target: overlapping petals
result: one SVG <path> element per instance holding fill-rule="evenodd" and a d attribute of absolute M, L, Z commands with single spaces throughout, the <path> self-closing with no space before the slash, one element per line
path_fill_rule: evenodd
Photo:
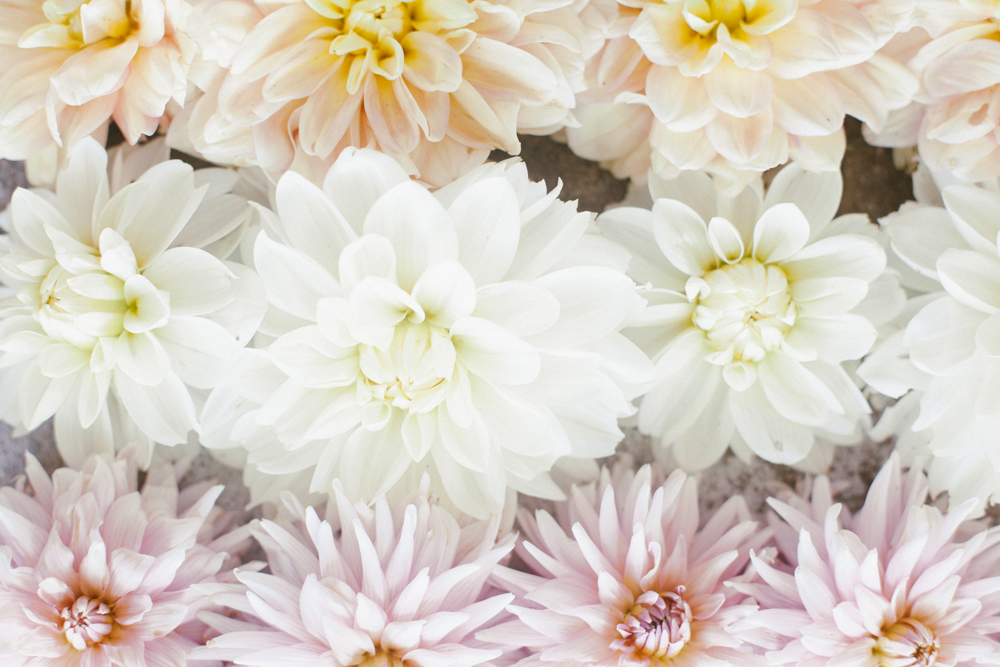
<path fill-rule="evenodd" d="M 616 208 L 597 218 L 602 232 L 634 253 L 628 273 L 645 288 L 641 293 L 650 301 L 640 320 L 625 331 L 656 363 L 655 385 L 641 400 L 638 429 L 658 437 L 683 467 L 698 471 L 719 459 L 728 447 L 746 458 L 752 452 L 769 461 L 821 469 L 829 463 L 830 449 L 813 449 L 817 436 L 843 445 L 858 441 L 869 406 L 842 365 L 867 353 L 877 337 L 866 300 L 901 307 L 904 296 L 897 282 L 882 279 L 887 259 L 877 240 L 852 231 L 853 217 L 831 220 L 840 201 L 840 174 L 810 174 L 791 164 L 777 176 L 763 199 L 750 187 L 734 199 L 717 193 L 708 175 L 691 174 L 672 181 L 651 181 L 654 209 Z"/>
<path fill-rule="evenodd" d="M 253 336 L 266 306 L 259 278 L 245 266 L 221 260 L 209 251 L 225 256 L 238 244 L 250 213 L 243 198 L 229 193 L 238 178 L 233 172 L 209 169 L 196 172 L 180 161 L 159 161 L 167 156 L 161 141 L 126 156 L 118 152 L 109 168 L 107 153 L 88 138 L 74 148 L 68 167 L 60 174 L 55 192 L 18 189 L 12 200 L 0 266 L 7 289 L 0 318 L 2 358 L 0 412 L 5 420 L 28 432 L 55 414 L 55 437 L 65 461 L 78 466 L 91 454 L 135 444 L 141 446 L 140 461 L 148 466 L 154 443 L 173 445 L 185 443 L 191 430 L 198 430 L 191 388 L 209 389 L 218 383 L 238 350 Z"/>

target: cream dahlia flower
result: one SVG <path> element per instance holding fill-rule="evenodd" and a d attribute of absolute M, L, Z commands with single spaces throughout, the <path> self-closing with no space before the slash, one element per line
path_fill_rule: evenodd
<path fill-rule="evenodd" d="M 628 270 L 650 304 L 624 333 L 652 358 L 656 366 L 654 387 L 643 397 L 637 422 L 641 432 L 656 436 L 683 468 L 697 471 L 717 461 L 729 446 L 742 455 L 751 452 L 774 463 L 795 464 L 806 461 L 817 437 L 845 444 L 859 441 L 868 405 L 841 363 L 862 358 L 876 339 L 876 330 L 860 304 L 869 296 L 891 297 L 898 284 L 880 279 L 887 260 L 877 240 L 845 230 L 845 217 L 831 222 L 840 200 L 841 180 L 838 172 L 811 174 L 792 164 L 778 174 L 764 198 L 748 187 L 735 199 L 716 192 L 708 175 L 691 172 L 671 181 L 651 180 L 654 209 L 614 208 L 597 218 L 602 233 L 634 254 Z"/>
<path fill-rule="evenodd" d="M 240 613 L 236 619 L 208 612 L 200 616 L 221 635 L 191 653 L 191 662 L 216 658 L 254 667 L 367 667 L 411 665 L 417 667 L 471 667 L 488 663 L 502 654 L 500 650 L 474 638 L 478 630 L 502 612 L 512 597 L 485 585 L 492 569 L 513 547 L 513 535 L 499 533 L 500 519 L 462 524 L 428 498 L 425 483 L 415 501 L 392 506 L 381 497 L 372 508 L 362 503 L 353 506 L 337 488 L 337 513 L 323 520 L 312 507 L 305 509 L 287 494 L 285 511 L 291 516 L 253 524 L 251 531 L 266 552 L 271 574 L 236 570 L 237 584 L 215 584 L 212 598 Z"/>
<path fill-rule="evenodd" d="M 204 49 L 203 58 L 228 70 L 223 80 L 209 80 L 188 124 L 194 145 L 219 154 L 217 143 L 224 143 L 278 176 L 298 161 L 317 161 L 328 167 L 345 147 L 372 147 L 395 156 L 409 173 L 442 185 L 470 165 L 481 164 L 494 147 L 516 155 L 520 151 L 517 130 L 546 131 L 572 121 L 568 113 L 583 82 L 569 82 L 582 67 L 581 36 L 574 35 L 575 13 L 547 15 L 571 7 L 573 0 L 523 0 L 508 2 L 452 0 L 306 0 L 279 5 L 249 0 L 210 0 L 199 5 L 191 17 L 192 33 Z"/>
<path fill-rule="evenodd" d="M 113 119 L 129 143 L 136 143 L 142 135 L 154 134 L 169 99 L 184 103 L 188 71 L 198 47 L 184 32 L 184 24 L 191 5 L 183 0 L 66 0 L 3 0 L 0 5 L 4 25 L 0 33 L 0 60 L 5 66 L 0 80 L 0 158 L 25 160 L 45 153 L 47 161 L 64 161 L 74 145 L 90 134 L 106 132 L 109 119 Z"/>
<path fill-rule="evenodd" d="M 119 177 L 109 181 L 107 153 L 94 141 L 86 138 L 73 149 L 68 167 L 60 174 L 55 191 L 18 189 L 13 197 L 9 213 L 10 234 L 3 238 L 0 271 L 7 289 L 0 313 L 0 417 L 24 430 L 32 430 L 54 414 L 56 439 L 65 462 L 78 466 L 93 452 L 111 452 L 128 444 L 141 445 L 140 462 L 148 466 L 154 442 L 175 445 L 187 442 L 189 431 L 198 430 L 190 388 L 208 389 L 216 385 L 241 346 L 253 335 L 266 307 L 258 276 L 244 266 L 222 261 L 201 247 L 228 253 L 239 240 L 239 230 L 249 213 L 244 198 L 227 193 L 237 180 L 234 173 L 216 169 L 195 171 L 180 161 L 155 163 L 132 183 Z M 112 177 L 122 175 L 122 163 L 115 159 Z M 129 155 L 142 163 L 142 153 Z"/>
<path fill-rule="evenodd" d="M 526 541 L 518 545 L 518 554 L 537 575 L 500 567 L 495 578 L 519 596 L 509 608 L 518 618 L 480 633 L 479 637 L 532 651 L 519 665 L 566 667 L 580 664 L 613 667 L 751 666 L 764 664 L 763 659 L 751 653 L 744 637 L 728 631 L 730 626 L 756 611 L 752 600 L 728 587 L 725 582 L 744 578 L 750 549 L 759 549 L 769 538 L 770 530 L 759 531 L 740 495 L 730 499 L 699 529 L 699 512 L 695 479 L 676 471 L 665 480 L 647 465 L 634 474 L 619 465 L 612 474 L 604 468 L 599 482 L 573 488 L 570 500 L 557 505 L 558 520 L 541 510 L 533 517 L 524 509 L 518 517 Z"/>
<path fill-rule="evenodd" d="M 1000 601 L 995 591 L 1000 565 L 1000 529 L 965 521 L 976 501 L 968 501 L 946 513 L 926 503 L 927 482 L 920 470 L 902 474 L 895 455 L 884 466 L 870 488 L 863 508 L 853 516 L 831 497 L 829 481 L 820 476 L 813 485 L 811 502 L 793 496 L 788 503 L 769 500 L 782 519 L 773 521 L 780 552 L 791 567 L 772 566 L 753 558 L 763 584 L 735 584 L 735 588 L 755 597 L 762 609 L 738 625 L 759 628 L 771 636 L 763 644 L 770 664 L 824 667 L 971 667 L 982 662 L 994 662 L 1000 650 L 997 635 Z"/>
<path fill-rule="evenodd" d="M 168 465 L 151 468 L 138 492 L 136 466 L 130 460 L 91 456 L 78 472 L 64 467 L 49 477 L 35 459 L 28 454 L 26 492 L 23 477 L 18 486 L 0 488 L 0 654 L 4 667 L 127 667 L 184 666 L 186 652 L 203 642 L 209 628 L 195 617 L 208 606 L 206 598 L 194 590 L 195 585 L 215 582 L 221 568 L 247 545 L 249 532 L 245 529 L 222 533 L 227 516 L 213 506 L 223 487 L 195 484 L 179 492 L 176 484 L 184 469 Z"/>
<path fill-rule="evenodd" d="M 333 478 L 340 478 L 349 499 L 369 501 L 398 484 L 414 486 L 429 471 L 436 494 L 450 498 L 462 512 L 481 518 L 502 509 L 507 487 L 535 495 L 561 498 L 561 491 L 545 474 L 560 456 L 591 458 L 610 455 L 622 436 L 616 419 L 634 413 L 629 401 L 643 390 L 653 374 L 648 358 L 618 331 L 645 304 L 624 272 L 628 259 L 624 250 L 588 230 L 593 217 L 528 180 L 525 166 L 515 161 L 486 165 L 433 194 L 410 178 L 391 158 L 373 151 L 351 149 L 340 156 L 320 189 L 297 174 L 287 173 L 277 185 L 277 215 L 269 214 L 254 249 L 254 264 L 266 284 L 271 309 L 260 331 L 277 339 L 265 352 L 247 349 L 233 370 L 231 387 L 262 406 L 254 414 L 255 423 L 273 428 L 284 447 L 257 454 L 290 472 L 316 465 L 311 491 L 329 492 Z"/>
<path fill-rule="evenodd" d="M 792 159 L 808 170 L 837 171 L 846 144 L 841 125 L 847 113 L 880 127 L 890 110 L 905 107 L 917 86 L 911 74 L 893 59 L 872 54 L 909 20 L 908 2 L 828 0 L 824 2 L 713 0 L 621 0 L 601 13 L 608 43 L 586 64 L 588 91 L 580 96 L 579 127 L 566 130 L 570 147 L 584 157 L 608 162 L 618 175 L 641 177 L 648 162 L 661 177 L 671 178 L 681 170 L 708 170 L 731 181 L 734 195 L 763 171 Z"/>
<path fill-rule="evenodd" d="M 998 3 L 994 1 L 972 2 L 961 0 L 917 0 L 916 5 L 926 15 L 921 23 L 928 23 L 927 30 L 916 29 L 892 41 L 885 55 L 908 67 L 920 83 L 912 104 L 892 113 L 884 126 L 866 128 L 866 139 L 876 145 L 894 147 L 918 146 L 921 160 L 935 171 L 945 171 L 964 182 L 979 182 L 1000 176 L 1000 140 L 997 136 L 1000 120 L 1000 36 L 998 32 Z"/>
<path fill-rule="evenodd" d="M 878 368 L 864 369 L 869 382 L 883 381 L 875 387 L 892 397 L 903 396 L 910 389 L 921 390 L 919 415 L 909 428 L 926 434 L 926 448 L 933 456 L 931 485 L 935 492 L 947 490 L 961 500 L 979 494 L 980 506 L 986 497 L 1000 492 L 1000 389 L 1000 349 L 995 341 L 1000 340 L 1000 259 L 995 241 L 1000 230 L 1000 194 L 972 186 L 950 186 L 943 191 L 944 208 L 929 206 L 908 206 L 895 216 L 889 230 L 894 252 L 938 289 L 923 297 L 902 332 L 886 342 L 880 357 L 898 359 L 901 371 L 895 384 L 885 381 L 887 373 Z M 906 374 L 906 363 L 916 368 Z"/>

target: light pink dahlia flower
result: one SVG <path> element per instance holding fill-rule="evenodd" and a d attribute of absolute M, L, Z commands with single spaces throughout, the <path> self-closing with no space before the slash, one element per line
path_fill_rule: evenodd
<path fill-rule="evenodd" d="M 634 474 L 623 468 L 603 469 L 600 481 L 572 491 L 570 499 L 557 505 L 557 519 L 542 510 L 533 517 L 523 509 L 519 519 L 527 541 L 518 545 L 518 554 L 538 575 L 498 567 L 497 578 L 518 594 L 517 604 L 508 608 L 519 617 L 479 634 L 480 638 L 526 647 L 534 653 L 520 661 L 520 665 L 590 665 L 632 667 L 763 665 L 761 656 L 753 655 L 744 638 L 727 628 L 757 609 L 746 596 L 727 587 L 725 581 L 740 577 L 748 562 L 748 550 L 766 543 L 771 531 L 759 531 L 742 497 L 731 498 L 700 528 L 695 479 L 677 470 L 665 480 L 647 465 Z"/>
<path fill-rule="evenodd" d="M 230 556 L 243 548 L 248 534 L 244 529 L 222 533 L 227 518 L 214 504 L 223 487 L 197 484 L 178 492 L 177 481 L 184 469 L 168 465 L 151 468 L 141 491 L 137 491 L 137 468 L 131 460 L 94 456 L 78 471 L 62 467 L 49 478 L 36 459 L 28 455 L 26 490 L 23 477 L 17 486 L 0 488 L 0 663 L 6 667 L 183 667 L 187 651 L 202 642 L 208 627 L 194 618 L 208 603 L 192 586 L 213 580 Z"/>
<path fill-rule="evenodd" d="M 735 584 L 737 588 L 757 598 L 762 610 L 739 625 L 765 629 L 771 638 L 764 643 L 770 664 L 810 667 L 969 667 L 980 662 L 995 662 L 1000 646 L 995 640 L 1000 629 L 1000 528 L 984 530 L 981 524 L 965 521 L 977 504 L 973 498 L 945 513 L 926 503 L 928 486 L 925 475 L 917 469 L 904 474 L 895 453 L 875 478 L 862 509 L 853 516 L 832 499 L 829 481 L 824 477 L 816 478 L 810 503 L 794 495 L 787 503 L 771 499 L 770 503 L 782 518 L 773 520 L 778 548 L 791 567 L 771 566 L 754 558 L 756 569 L 765 584 Z"/>
<path fill-rule="evenodd" d="M 253 525 L 251 532 L 267 553 L 271 574 L 237 570 L 238 584 L 217 584 L 213 599 L 241 613 L 236 618 L 206 612 L 201 617 L 222 635 L 191 653 L 191 660 L 222 659 L 241 665 L 264 667 L 465 667 L 484 665 L 501 656 L 502 651 L 475 638 L 476 632 L 503 610 L 513 596 L 492 591 L 485 583 L 495 565 L 512 549 L 513 535 L 500 533 L 501 518 L 463 524 L 427 497 L 427 478 L 415 502 L 391 505 L 382 497 L 371 507 L 361 503 L 354 505 L 336 488 L 337 513 L 323 521 L 313 508 L 304 508 L 287 492 L 278 519 Z"/>

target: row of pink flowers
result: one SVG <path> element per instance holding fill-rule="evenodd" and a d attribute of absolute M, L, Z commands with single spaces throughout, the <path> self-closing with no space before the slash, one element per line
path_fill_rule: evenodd
<path fill-rule="evenodd" d="M 325 510 L 304 506 L 288 493 L 270 518 L 233 529 L 233 517 L 214 506 L 222 487 L 196 484 L 177 491 L 183 464 L 151 468 L 140 491 L 136 467 L 128 451 L 116 460 L 95 455 L 78 471 L 59 468 L 51 477 L 29 455 L 26 478 L 0 492 L 0 661 L 9 667 L 156 667 L 229 663 L 259 667 L 380 666 L 453 667 L 570 664 L 641 666 L 793 665 L 800 667 L 955 667 L 996 663 L 1000 646 L 1000 530 L 967 519 L 975 504 L 971 501 L 944 513 L 928 501 L 926 477 L 918 471 L 903 472 L 894 454 L 873 482 L 864 506 L 854 515 L 834 500 L 829 479 L 817 476 L 809 488 L 772 498 L 766 522 L 755 517 L 738 495 L 705 517 L 699 515 L 696 480 L 677 470 L 666 477 L 657 466 L 633 470 L 621 462 L 546 511 L 521 510 L 516 527 L 499 515 L 486 522 L 453 515 L 435 501 L 426 484 L 406 501 L 353 505 L 338 491 Z M 267 560 L 246 562 L 251 535 Z"/>

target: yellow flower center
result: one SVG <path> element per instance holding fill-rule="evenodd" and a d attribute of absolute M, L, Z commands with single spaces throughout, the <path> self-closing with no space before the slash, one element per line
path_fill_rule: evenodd
<path fill-rule="evenodd" d="M 138 27 L 131 17 L 131 0 L 90 0 L 83 2 L 76 0 L 47 0 L 41 7 L 48 22 L 34 26 L 24 33 L 17 44 L 23 48 L 80 48 L 107 39 L 122 41 Z"/>
<path fill-rule="evenodd" d="M 685 586 L 678 586 L 675 591 L 660 593 L 653 591 L 646 591 L 636 599 L 635 604 L 626 616 L 625 620 L 616 627 L 620 637 L 612 641 L 611 648 L 625 654 L 639 654 L 657 661 L 669 659 L 677 655 L 691 639 L 691 624 L 693 616 L 690 606 L 682 597 L 685 590 Z M 628 664 L 634 664 L 634 660 L 629 660 Z"/>
<path fill-rule="evenodd" d="M 940 648 L 940 641 L 928 627 L 913 618 L 904 618 L 891 626 L 878 638 L 875 655 L 879 660 L 879 667 L 931 667 L 935 664 Z"/>
<path fill-rule="evenodd" d="M 115 622 L 113 613 L 106 603 L 81 595 L 73 604 L 61 610 L 60 615 L 62 619 L 60 629 L 65 635 L 67 640 L 76 650 L 81 651 L 101 642 L 113 631 Z"/>

